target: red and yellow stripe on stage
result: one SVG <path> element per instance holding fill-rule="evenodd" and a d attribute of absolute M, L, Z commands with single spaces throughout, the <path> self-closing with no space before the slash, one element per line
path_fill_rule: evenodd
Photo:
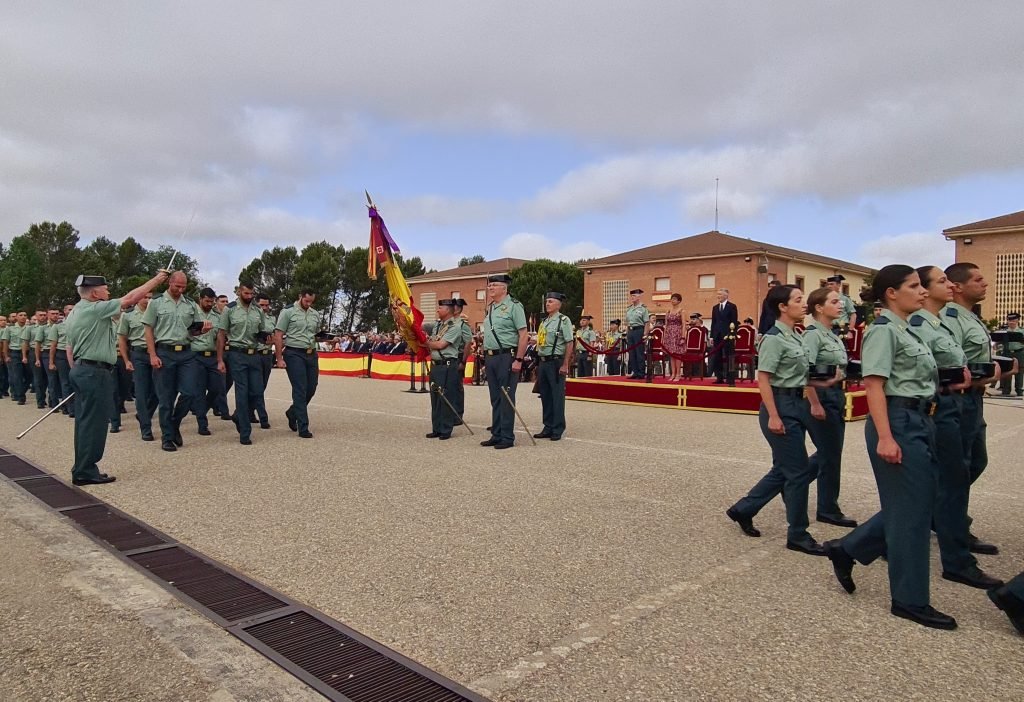
<path fill-rule="evenodd" d="M 369 377 L 378 379 L 408 381 L 410 377 L 410 362 L 407 356 L 398 356 L 373 354 L 370 362 L 366 354 L 338 352 L 322 352 L 318 354 L 320 375 L 328 375 L 354 377 L 362 377 L 367 375 L 367 367 L 369 366 Z M 466 366 L 463 382 L 468 384 L 473 379 L 474 365 L 472 359 Z M 415 382 L 425 382 L 420 362 L 415 362 Z"/>

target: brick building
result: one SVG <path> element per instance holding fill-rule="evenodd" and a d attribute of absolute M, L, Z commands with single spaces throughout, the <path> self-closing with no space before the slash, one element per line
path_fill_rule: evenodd
<path fill-rule="evenodd" d="M 845 276 L 844 290 L 859 304 L 859 293 L 871 269 L 854 263 L 734 236 L 716 231 L 709 232 L 581 263 L 579 267 L 584 270 L 584 307 L 599 328 L 606 328 L 610 319 L 622 318 L 629 301 L 628 291 L 637 288 L 645 290 L 644 301 L 654 314 L 662 314 L 670 307 L 669 298 L 674 291 L 682 295 L 685 313 L 699 312 L 709 321 L 718 288 L 729 288 L 731 300 L 737 305 L 740 319 L 750 317 L 757 321 L 769 281 L 777 279 L 809 291 L 822 286 L 826 278 L 837 273 Z"/>
<path fill-rule="evenodd" d="M 955 261 L 966 261 L 977 264 L 990 285 L 986 300 L 982 302 L 982 316 L 986 318 L 995 317 L 1002 321 L 1008 312 L 1024 312 L 1024 211 L 1022 211 L 943 230 L 945 239 L 955 241 Z"/>
<path fill-rule="evenodd" d="M 414 302 L 428 320 L 435 319 L 437 300 L 459 297 L 463 298 L 468 302 L 464 312 L 473 327 L 483 322 L 486 303 L 486 280 L 489 275 L 511 272 L 520 267 L 527 260 L 515 258 L 502 258 L 491 261 L 440 271 L 436 271 L 412 278 L 407 280 Z"/>

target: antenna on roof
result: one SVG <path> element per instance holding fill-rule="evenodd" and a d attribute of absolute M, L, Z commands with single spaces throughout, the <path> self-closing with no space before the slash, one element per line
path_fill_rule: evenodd
<path fill-rule="evenodd" d="M 719 218 L 718 191 L 719 191 L 719 179 L 717 176 L 715 180 L 716 185 L 715 194 L 715 223 L 714 230 L 718 232 Z"/>

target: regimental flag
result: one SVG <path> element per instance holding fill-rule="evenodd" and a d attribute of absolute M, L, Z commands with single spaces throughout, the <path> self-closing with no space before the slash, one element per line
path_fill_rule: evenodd
<path fill-rule="evenodd" d="M 409 287 L 394 257 L 399 248 L 390 235 L 383 220 L 367 194 L 370 223 L 370 232 L 368 274 L 371 279 L 377 280 L 378 270 L 383 270 L 388 287 L 391 312 L 395 320 L 396 327 L 419 362 L 429 360 L 430 353 L 426 346 L 426 336 L 422 328 L 424 319 L 422 312 L 414 305 Z"/>

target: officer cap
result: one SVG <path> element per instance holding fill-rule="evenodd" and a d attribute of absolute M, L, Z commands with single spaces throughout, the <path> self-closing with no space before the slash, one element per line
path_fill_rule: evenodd
<path fill-rule="evenodd" d="M 94 287 L 103 286 L 108 284 L 104 276 L 94 275 L 79 275 L 75 282 L 75 287 Z"/>
<path fill-rule="evenodd" d="M 1020 313 L 1015 312 L 1007 313 L 1006 319 L 1009 321 L 1020 321 L 1021 317 Z"/>
<path fill-rule="evenodd" d="M 689 318 L 692 319 L 699 319 L 701 318 L 701 314 L 697 312 L 695 312 L 691 314 Z"/>
<path fill-rule="evenodd" d="M 455 305 L 460 307 L 464 307 L 468 304 L 466 299 L 462 298 L 455 298 L 454 301 Z"/>
<path fill-rule="evenodd" d="M 590 315 L 581 315 L 580 319 L 582 320 L 584 319 L 588 320 L 592 320 L 594 318 Z"/>
<path fill-rule="evenodd" d="M 440 306 L 445 306 L 452 307 L 456 305 L 456 299 L 444 299 L 440 300 L 436 303 Z"/>
<path fill-rule="evenodd" d="M 621 320 L 619 319 L 614 319 L 609 322 L 610 325 L 621 325 Z"/>
<path fill-rule="evenodd" d="M 545 299 L 555 299 L 561 301 L 565 301 L 566 297 L 563 293 L 551 291 L 545 294 Z"/>
<path fill-rule="evenodd" d="M 489 275 L 487 279 L 487 283 L 502 283 L 507 285 L 511 283 L 511 278 L 507 273 L 497 274 Z"/>
<path fill-rule="evenodd" d="M 631 296 L 632 295 L 636 295 L 643 294 L 644 290 L 638 288 L 630 291 Z"/>
<path fill-rule="evenodd" d="M 842 274 L 837 274 L 827 278 L 825 282 L 834 283 L 839 283 L 844 282 L 845 278 Z"/>

